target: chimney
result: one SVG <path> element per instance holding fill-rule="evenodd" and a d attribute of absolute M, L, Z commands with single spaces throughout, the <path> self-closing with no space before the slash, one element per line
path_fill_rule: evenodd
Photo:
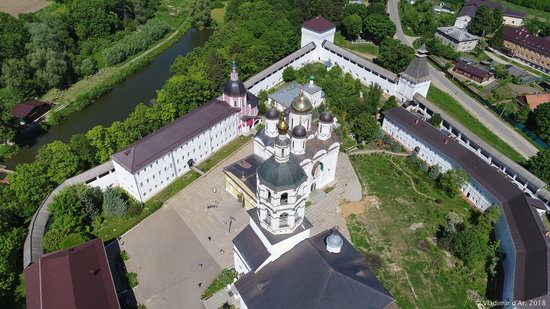
<path fill-rule="evenodd" d="M 419 119 L 416 119 L 415 122 L 415 124 L 418 124 L 419 123 Z"/>
<path fill-rule="evenodd" d="M 448 143 L 448 139 L 444 139 L 444 144 L 447 144 Z"/>

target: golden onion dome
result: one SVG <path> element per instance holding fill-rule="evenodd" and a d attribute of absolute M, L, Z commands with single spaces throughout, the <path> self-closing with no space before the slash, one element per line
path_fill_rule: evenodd
<path fill-rule="evenodd" d="M 286 135 L 288 131 L 289 127 L 285 120 L 281 118 L 277 126 L 278 131 L 280 135 Z"/>
<path fill-rule="evenodd" d="M 305 113 L 310 112 L 313 108 L 313 107 L 310 101 L 306 96 L 305 98 L 303 91 L 303 87 L 300 91 L 300 95 L 295 98 L 292 102 L 291 104 L 292 110 L 298 113 Z"/>

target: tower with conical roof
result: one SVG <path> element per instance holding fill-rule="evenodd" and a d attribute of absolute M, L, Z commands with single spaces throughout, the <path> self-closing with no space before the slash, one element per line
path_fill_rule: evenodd
<path fill-rule="evenodd" d="M 400 96 L 402 100 L 412 100 L 414 95 L 418 93 L 425 97 L 426 97 L 431 81 L 427 60 L 427 51 L 424 44 L 417 51 L 415 57 L 403 72 L 399 73 L 399 79 L 397 87 L 398 96 Z"/>

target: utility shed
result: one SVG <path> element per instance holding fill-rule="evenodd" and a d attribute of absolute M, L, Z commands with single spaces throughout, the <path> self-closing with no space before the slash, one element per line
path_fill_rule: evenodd
<path fill-rule="evenodd" d="M 86 309 L 120 309 L 120 307 L 102 239 L 97 238 L 79 246 L 45 255 L 24 270 L 26 292 L 26 305 L 28 309 L 67 309 L 71 308 Z"/>

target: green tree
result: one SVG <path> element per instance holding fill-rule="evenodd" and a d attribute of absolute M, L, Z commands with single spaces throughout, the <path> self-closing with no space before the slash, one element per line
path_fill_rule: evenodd
<path fill-rule="evenodd" d="M 364 34 L 374 42 L 378 44 L 387 38 L 392 38 L 396 31 L 395 24 L 385 15 L 376 14 L 372 14 L 367 17 L 363 22 Z"/>
<path fill-rule="evenodd" d="M 347 17 L 354 15 L 357 15 L 363 20 L 370 14 L 369 9 L 372 5 L 366 6 L 362 4 L 349 4 L 344 7 L 344 9 L 342 13 L 342 20 L 343 20 Z"/>
<path fill-rule="evenodd" d="M 36 85 L 33 79 L 31 68 L 25 60 L 11 58 L 13 59 L 7 59 L 2 66 L 2 79 L 7 88 L 11 88 L 12 92 L 15 96 L 15 100 L 20 101 L 33 96 L 36 91 Z"/>
<path fill-rule="evenodd" d="M 109 35 L 121 27 L 121 23 L 117 14 L 118 12 L 117 8 L 118 4 L 116 0 L 71 0 L 68 4 L 68 14 L 76 33 L 80 40 L 84 41 L 90 38 L 101 38 Z"/>
<path fill-rule="evenodd" d="M 504 38 L 503 27 L 499 27 L 495 33 L 488 42 L 489 46 L 490 46 L 493 48 L 500 49 L 504 47 Z"/>
<path fill-rule="evenodd" d="M 36 164 L 44 166 L 46 170 L 46 174 L 50 180 L 58 184 L 62 183 L 66 179 L 80 172 L 83 165 L 78 156 L 72 152 L 70 146 L 60 141 L 55 141 L 39 149 L 36 159 Z"/>
<path fill-rule="evenodd" d="M 458 195 L 462 187 L 466 182 L 468 178 L 467 174 L 463 170 L 459 169 L 451 169 L 446 172 L 440 174 L 436 181 L 437 186 L 442 190 L 449 196 L 452 197 Z"/>
<path fill-rule="evenodd" d="M 211 25 L 212 22 L 210 5 L 211 7 L 211 0 L 195 0 L 191 2 L 189 14 L 191 21 L 192 26 L 201 30 L 202 30 Z"/>
<path fill-rule="evenodd" d="M 386 15 L 387 15 L 386 8 L 386 3 L 371 3 L 366 7 L 367 15 L 375 14 Z"/>
<path fill-rule="evenodd" d="M 54 183 L 50 180 L 44 167 L 37 164 L 28 164 L 25 163 L 17 165 L 16 173 L 9 175 L 10 188 L 14 190 L 18 202 L 20 207 L 20 213 L 23 218 L 30 218 L 34 213 L 36 209 L 47 195 L 49 191 L 54 188 Z"/>
<path fill-rule="evenodd" d="M 397 73 L 404 71 L 405 69 L 412 60 L 415 54 L 414 50 L 410 47 L 402 44 L 397 40 L 390 38 L 386 38 L 380 45 L 378 58 L 376 58 L 376 61 L 385 68 Z"/>
<path fill-rule="evenodd" d="M 7 59 L 14 58 L 20 58 L 24 55 L 25 49 L 25 45 L 29 38 L 28 32 L 22 20 L 14 17 L 4 12 L 0 12 L 0 65 Z"/>
<path fill-rule="evenodd" d="M 167 103 L 173 103 L 176 107 L 180 116 L 199 106 L 206 101 L 211 98 L 212 94 L 211 90 L 212 88 L 210 82 L 202 72 L 190 72 L 188 76 L 176 75 L 169 79 L 162 89 L 158 92 L 157 101 L 162 104 Z"/>
<path fill-rule="evenodd" d="M 103 200 L 103 209 L 108 217 L 118 217 L 122 216 L 126 214 L 128 209 L 128 203 L 123 197 L 121 193 L 115 189 L 109 188 L 104 191 Z"/>
<path fill-rule="evenodd" d="M 380 111 L 381 112 L 387 111 L 394 108 L 398 107 L 398 103 L 396 97 L 392 95 L 385 102 L 381 108 Z"/>
<path fill-rule="evenodd" d="M 364 112 L 354 117 L 354 118 L 351 124 L 351 128 L 358 142 L 368 142 L 375 138 L 378 134 L 380 127 L 372 114 Z"/>
<path fill-rule="evenodd" d="M 531 111 L 528 105 L 521 105 L 519 109 L 515 112 L 514 117 L 516 121 L 520 123 L 525 124 L 529 118 L 529 116 Z"/>
<path fill-rule="evenodd" d="M 432 115 L 433 116 L 429 118 L 428 121 L 431 125 L 437 128 L 439 128 L 440 125 L 443 119 L 442 118 L 440 114 L 436 113 Z"/>
<path fill-rule="evenodd" d="M 544 140 L 548 142 L 550 141 L 550 102 L 546 102 L 537 106 L 533 112 L 533 115 L 536 133 Z"/>
<path fill-rule="evenodd" d="M 87 138 L 85 134 L 76 134 L 71 137 L 69 144 L 70 151 L 78 158 L 81 163 L 80 169 L 84 170 L 99 163 L 95 156 L 97 149 L 95 149 Z"/>
<path fill-rule="evenodd" d="M 355 14 L 348 16 L 342 20 L 342 32 L 345 37 L 349 40 L 353 40 L 357 39 L 360 34 L 362 30 L 362 20 L 360 16 L 356 14 Z"/>
<path fill-rule="evenodd" d="M 8 304 L 11 302 L 13 293 L 18 279 L 18 273 L 20 270 L 19 266 L 21 262 L 19 258 L 20 252 L 25 236 L 25 229 L 21 227 L 22 228 L 14 228 L 0 234 L 0 256 L 3 256 L 0 260 L 0 304 Z"/>
<path fill-rule="evenodd" d="M 498 17 L 498 13 L 494 13 L 490 8 L 485 5 L 478 8 L 474 17 L 470 23 L 468 29 L 469 32 L 476 35 L 481 35 L 486 36 L 493 33 L 497 29 L 498 25 L 498 21 L 495 20 L 495 17 Z M 502 12 L 500 12 L 500 16 L 502 19 Z"/>
<path fill-rule="evenodd" d="M 282 75 L 283 79 L 285 82 L 289 82 L 295 80 L 296 78 L 296 72 L 292 66 L 288 66 L 288 67 L 284 69 Z"/>
<path fill-rule="evenodd" d="M 534 174 L 545 182 L 550 184 L 550 149 L 545 149 L 538 152 L 536 156 L 531 157 L 527 163 L 527 166 L 530 172 Z"/>

